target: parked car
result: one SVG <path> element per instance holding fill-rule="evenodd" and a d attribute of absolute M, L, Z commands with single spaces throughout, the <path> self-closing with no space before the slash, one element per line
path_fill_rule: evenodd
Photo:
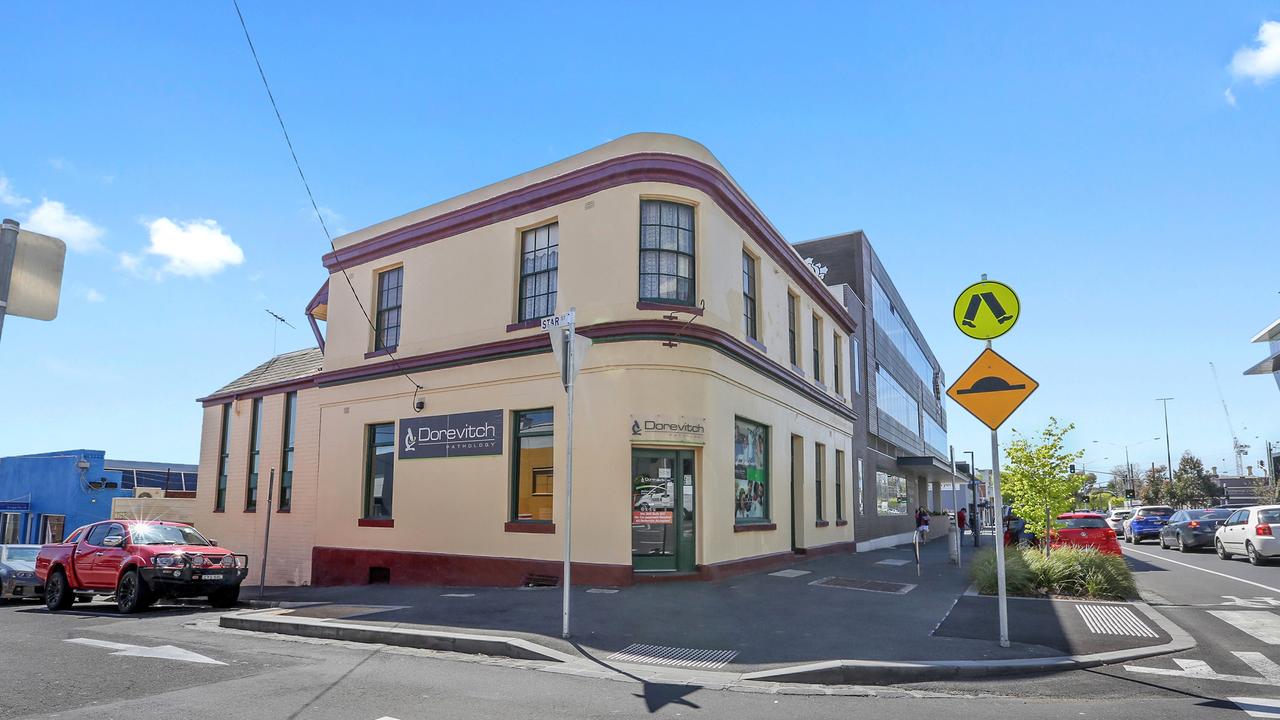
<path fill-rule="evenodd" d="M 1220 509 L 1190 509 L 1176 512 L 1160 530 L 1159 541 L 1162 549 L 1176 548 L 1182 552 L 1189 552 L 1196 548 L 1213 546 L 1217 528 L 1221 522 L 1231 515 L 1232 510 Z"/>
<path fill-rule="evenodd" d="M 1129 517 L 1132 513 L 1132 509 L 1128 508 L 1115 508 L 1110 511 L 1106 521 L 1109 526 L 1117 537 L 1123 534 L 1123 521 Z"/>
<path fill-rule="evenodd" d="M 1091 548 L 1107 554 L 1121 555 L 1122 552 L 1114 532 L 1107 523 L 1107 519 L 1101 513 L 1085 512 L 1062 513 L 1056 518 L 1063 527 L 1054 528 L 1050 535 L 1052 548 L 1067 547 Z"/>
<path fill-rule="evenodd" d="M 1261 505 L 1234 510 L 1228 518 L 1220 524 L 1216 532 L 1215 545 L 1218 556 L 1222 559 L 1229 559 L 1236 553 L 1245 554 L 1252 565 L 1265 565 L 1271 558 L 1280 557 L 1280 505 Z"/>
<path fill-rule="evenodd" d="M 237 602 L 241 583 L 247 574 L 247 556 L 234 554 L 202 536 L 193 526 L 184 523 L 128 520 L 109 520 L 84 526 L 72 532 L 65 542 L 42 545 L 36 557 L 35 572 L 45 589 L 45 602 L 50 611 L 63 610 L 70 606 L 76 594 L 113 594 L 122 614 L 141 611 L 159 598 L 206 596 L 214 607 L 230 607 Z"/>
<path fill-rule="evenodd" d="M 1159 505 L 1138 506 L 1129 518 L 1123 521 L 1123 535 L 1126 542 L 1139 545 L 1144 539 L 1158 537 L 1161 529 L 1168 521 L 1175 511 L 1171 507 Z"/>
<path fill-rule="evenodd" d="M 35 574 L 34 565 L 39 545 L 11 545 L 0 545 L 0 600 L 11 599 L 36 598 L 43 594 L 43 587 Z"/>

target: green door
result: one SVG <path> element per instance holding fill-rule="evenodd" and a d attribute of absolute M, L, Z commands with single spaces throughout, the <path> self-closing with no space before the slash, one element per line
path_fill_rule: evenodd
<path fill-rule="evenodd" d="M 692 572 L 695 568 L 695 494 L 694 459 L 692 451 L 676 451 L 633 449 L 631 491 L 633 566 L 635 571 L 672 572 Z"/>

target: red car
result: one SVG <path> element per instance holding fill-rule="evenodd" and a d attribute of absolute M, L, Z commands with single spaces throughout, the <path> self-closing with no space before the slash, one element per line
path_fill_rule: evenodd
<path fill-rule="evenodd" d="M 1063 527 L 1055 528 L 1051 535 L 1053 548 L 1066 547 L 1092 548 L 1106 554 L 1123 555 L 1115 533 L 1107 523 L 1105 516 L 1099 513 L 1083 512 L 1070 512 L 1059 515 L 1057 519 Z"/>
<path fill-rule="evenodd" d="M 64 542 L 43 545 L 36 557 L 35 572 L 44 587 L 45 605 L 52 611 L 67 609 L 77 596 L 114 595 L 121 613 L 132 613 L 144 609 L 159 598 L 206 596 L 215 607 L 230 607 L 237 602 L 241 583 L 247 574 L 247 556 L 234 554 L 202 536 L 193 526 L 184 523 L 126 520 L 108 520 L 78 528 Z"/>

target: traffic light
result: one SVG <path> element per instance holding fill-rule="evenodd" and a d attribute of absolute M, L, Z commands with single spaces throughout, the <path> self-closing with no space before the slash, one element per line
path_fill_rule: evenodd
<path fill-rule="evenodd" d="M 1074 463 L 1069 464 L 1069 473 L 1073 475 L 1076 474 L 1076 467 Z"/>
<path fill-rule="evenodd" d="M 1132 489 L 1126 489 L 1125 494 L 1126 499 L 1135 499 L 1135 491 Z"/>

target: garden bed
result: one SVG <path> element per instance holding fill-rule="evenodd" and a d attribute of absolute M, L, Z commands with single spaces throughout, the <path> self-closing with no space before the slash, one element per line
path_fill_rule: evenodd
<path fill-rule="evenodd" d="M 1005 548 L 1006 592 L 1012 596 L 1035 597 L 1060 597 L 1108 600 L 1129 600 L 1137 597 L 1137 588 L 1132 572 L 1122 556 L 1103 554 L 1091 549 L 1075 548 L 1054 549 L 1047 559 L 1040 550 L 1030 548 Z M 971 566 L 972 578 L 979 593 L 992 595 L 997 593 L 996 560 L 994 550 L 988 550 L 976 555 Z"/>

